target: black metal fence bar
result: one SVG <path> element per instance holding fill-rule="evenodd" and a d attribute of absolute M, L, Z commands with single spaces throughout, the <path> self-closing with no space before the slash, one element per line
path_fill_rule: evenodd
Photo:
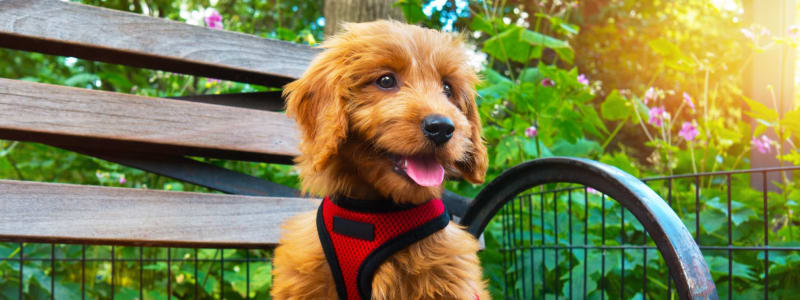
<path fill-rule="evenodd" d="M 668 200 L 667 200 L 670 207 L 672 207 L 673 202 L 672 191 L 673 178 L 669 178 L 667 179 L 668 185 Z M 667 291 L 668 298 L 672 299 L 672 281 L 673 281 L 671 276 L 668 272 L 667 275 L 667 279 L 668 293 Z M 645 181 L 643 182 L 647 182 L 649 181 Z"/>
<path fill-rule="evenodd" d="M 572 213 L 572 191 L 567 191 L 568 195 L 568 222 L 569 226 L 568 235 L 570 246 L 573 242 L 573 236 Z M 572 300 L 573 296 L 572 281 L 573 283 L 573 270 L 572 272 L 573 266 L 572 259 L 573 253 L 573 249 L 569 249 L 569 286 L 570 286 L 568 298 Z"/>
<path fill-rule="evenodd" d="M 194 286 L 194 298 L 195 300 L 199 298 L 198 282 L 197 278 L 199 278 L 199 270 L 198 272 L 199 266 L 199 260 L 198 262 L 199 253 L 198 249 L 194 249 L 194 279 L 195 277 Z"/>
<path fill-rule="evenodd" d="M 114 271 L 115 267 L 115 246 L 111 245 L 111 279 L 110 277 L 111 284 L 111 299 L 113 300 L 115 295 L 114 282 L 115 275 Z"/>
<path fill-rule="evenodd" d="M 584 195 L 584 206 L 585 210 L 584 215 L 584 243 L 583 241 L 584 246 L 588 246 L 588 225 L 589 213 L 588 206 L 589 208 L 588 187 L 583 187 Z M 588 272 L 588 264 L 585 262 L 588 261 L 588 249 L 584 249 L 583 254 L 584 254 L 583 258 L 584 258 L 583 262 L 584 267 L 583 272 L 584 277 L 583 284 L 583 297 L 585 300 L 588 296 L 587 284 L 586 275 Z"/>
<path fill-rule="evenodd" d="M 530 277 L 531 278 L 530 282 L 532 298 L 536 300 L 535 277 L 533 273 L 532 273 Z M 534 209 L 532 196 L 529 195 L 524 197 L 527 201 L 528 207 L 528 214 L 532 213 L 533 209 Z M 531 266 L 535 266 L 535 253 L 533 249 L 530 249 L 530 253 L 529 259 Z M 532 229 L 529 233 L 529 243 L 533 244 L 534 238 Z M 528 218 L 528 227 L 531 228 L 533 227 L 533 218 Z"/>
<path fill-rule="evenodd" d="M 139 264 L 138 272 L 139 270 L 139 293 L 140 299 L 144 299 L 144 292 L 143 294 L 144 286 L 144 275 L 143 277 L 144 264 L 143 251 L 144 251 L 143 247 L 139 246 L 139 256 L 138 260 Z"/>
<path fill-rule="evenodd" d="M 732 218 L 733 210 L 732 212 L 731 180 L 731 174 L 726 174 L 727 207 L 728 219 L 727 217 L 728 233 L 728 247 L 733 247 L 732 230 Z M 733 262 L 732 249 L 728 248 L 728 296 L 732 295 L 733 270 Z"/>
<path fill-rule="evenodd" d="M 558 209 L 557 192 L 553 192 L 553 205 L 554 227 L 554 240 L 555 244 L 560 244 L 559 240 L 558 231 Z M 555 267 L 556 273 L 555 279 L 556 283 L 555 286 L 557 287 L 560 276 L 558 267 Z M 558 251 L 554 251 L 554 259 L 557 264 L 559 260 L 558 255 Z M 555 293 L 555 299 L 558 300 L 559 293 Z"/>
<path fill-rule="evenodd" d="M 605 299 L 606 290 L 605 281 L 605 265 L 606 259 L 605 261 L 606 253 L 605 248 L 600 248 L 602 249 L 601 254 L 601 279 L 600 284 L 601 296 L 601 300 Z M 605 216 L 606 216 L 605 211 L 606 207 L 605 206 L 605 195 L 601 195 L 601 242 L 602 246 L 605 246 L 606 239 L 605 232 L 606 227 Z"/>

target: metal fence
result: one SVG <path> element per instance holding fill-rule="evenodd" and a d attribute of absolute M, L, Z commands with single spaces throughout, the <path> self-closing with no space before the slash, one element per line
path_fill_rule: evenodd
<path fill-rule="evenodd" d="M 271 249 L 239 249 L 221 248 L 215 249 L 88 245 L 74 244 L 52 244 L 9 242 L 0 242 L 0 299 L 266 299 L 271 285 Z"/>
<path fill-rule="evenodd" d="M 504 206 L 487 228 L 487 251 L 499 251 L 504 271 L 501 278 L 494 278 L 508 299 L 673 299 L 676 295 L 664 261 L 653 242 L 633 215 L 612 199 L 590 188 L 571 184 L 539 186 L 520 194 Z M 794 270 L 800 266 L 800 239 L 794 238 L 793 206 L 798 205 L 800 193 L 790 178 L 800 167 L 777 168 L 707 173 L 650 178 L 642 180 L 661 195 L 679 215 L 698 243 L 710 268 L 721 299 L 795 299 L 800 292 L 800 277 Z M 780 178 L 779 182 L 767 182 L 771 178 Z M 751 180 L 760 183 L 751 189 Z"/>

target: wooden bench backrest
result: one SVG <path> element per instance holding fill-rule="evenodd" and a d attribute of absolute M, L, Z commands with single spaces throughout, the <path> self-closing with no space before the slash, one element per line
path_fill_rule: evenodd
<path fill-rule="evenodd" d="M 298 190 L 188 158 L 192 156 L 289 164 L 297 153 L 298 135 L 294 121 L 282 114 L 283 102 L 279 91 L 271 92 L 157 98 L 5 79 L 0 79 L 0 138 L 42 143 L 89 155 L 235 195 L 187 193 L 0 180 L 0 240 L 12 240 L 165 246 L 250 247 L 270 246 L 278 242 L 278 225 L 291 215 L 316 208 L 319 199 L 299 198 Z M 299 77 L 319 50 L 306 46 L 243 34 L 200 27 L 163 19 L 57 0 L 0 0 L 0 47 L 50 54 L 268 86 L 278 88 Z M 447 192 L 444 198 L 451 213 L 460 217 L 466 209 L 466 198 Z"/>
<path fill-rule="evenodd" d="M 177 99 L 157 98 L 28 82 L 10 79 L 0 79 L 0 138 L 49 144 L 206 186 L 229 193 L 260 196 L 204 194 L 0 180 L 0 239 L 32 241 L 223 247 L 261 247 L 278 243 L 278 225 L 288 216 L 313 209 L 319 204 L 317 199 L 296 198 L 296 191 L 264 180 L 195 161 L 184 156 L 196 156 L 288 164 L 297 153 L 298 134 L 293 121 L 278 111 L 284 106 L 279 92 L 181 97 Z M 309 47 L 232 32 L 204 28 L 167 20 L 57 0 L 1 0 L 0 5 L 0 47 L 51 54 L 269 86 L 279 87 L 299 76 L 318 51 Z"/>

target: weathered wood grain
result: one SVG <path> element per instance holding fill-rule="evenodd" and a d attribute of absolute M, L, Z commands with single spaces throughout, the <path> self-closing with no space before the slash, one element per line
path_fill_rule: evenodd
<path fill-rule="evenodd" d="M 57 0 L 0 0 L 0 47 L 60 55 L 208 77 L 273 86 L 280 86 L 300 76 L 318 50 L 306 46 L 249 35 L 200 27 L 168 20 Z"/>
<path fill-rule="evenodd" d="M 298 154 L 297 146 L 299 135 L 292 120 L 281 113 L 157 98 L 58 86 L 5 79 L 0 79 L 0 138 L 112 151 L 152 153 L 163 153 L 273 162 L 290 163 L 292 157 Z"/>
<path fill-rule="evenodd" d="M 0 240 L 24 239 L 28 241 L 57 242 L 81 242 L 110 244 L 221 247 L 261 247 L 277 244 L 279 236 L 279 226 L 285 219 L 298 213 L 314 210 L 319 204 L 319 199 L 259 197 L 147 190 L 0 180 Z"/>

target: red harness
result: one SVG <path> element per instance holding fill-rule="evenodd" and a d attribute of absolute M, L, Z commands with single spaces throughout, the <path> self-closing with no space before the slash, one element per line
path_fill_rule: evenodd
<path fill-rule="evenodd" d="M 418 206 L 405 208 L 397 206 L 379 209 L 371 209 L 345 208 L 335 203 L 327 196 L 319 208 L 316 222 L 320 240 L 335 281 L 338 295 L 341 300 L 371 300 L 371 288 L 374 274 L 382 262 L 398 251 L 446 227 L 450 220 L 442 200 L 434 199 Z"/>

